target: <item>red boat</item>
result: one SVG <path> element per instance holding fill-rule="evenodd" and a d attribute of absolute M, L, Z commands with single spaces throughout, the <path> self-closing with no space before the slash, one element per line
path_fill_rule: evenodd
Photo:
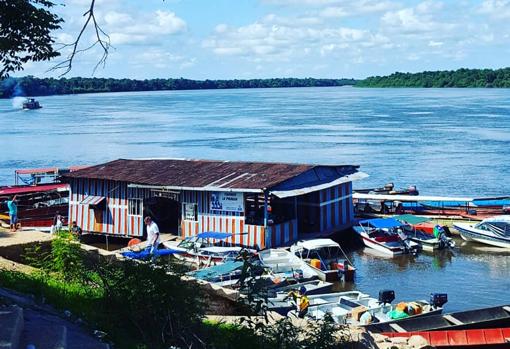
<path fill-rule="evenodd" d="M 422 336 L 429 344 L 435 348 L 454 348 L 458 349 L 487 348 L 510 348 L 510 328 L 496 328 L 492 329 L 453 330 L 441 331 L 432 331 L 400 333 L 382 333 L 389 337 L 405 337 L 407 338 L 416 335 Z"/>
<path fill-rule="evenodd" d="M 50 228 L 53 224 L 53 220 L 57 213 L 61 215 L 64 221 L 63 223 L 67 225 L 67 216 L 68 212 L 69 188 L 68 184 L 59 181 L 61 175 L 70 172 L 86 167 L 84 166 L 76 166 L 67 168 L 47 168 L 25 169 L 15 171 L 15 186 L 0 186 L 0 203 L 4 204 L 15 195 L 17 196 L 18 216 L 18 220 L 22 227 Z M 2 206 L 0 212 L 0 218 L 8 221 L 7 208 Z M 3 212 L 7 213 L 4 215 L 1 214 Z"/>

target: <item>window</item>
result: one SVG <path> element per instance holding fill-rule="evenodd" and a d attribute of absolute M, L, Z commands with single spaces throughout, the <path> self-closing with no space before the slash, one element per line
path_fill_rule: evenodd
<path fill-rule="evenodd" d="M 193 203 L 183 203 L 184 220 L 192 221 L 196 221 L 198 220 L 197 217 L 198 216 L 197 211 L 197 204 Z"/>
<path fill-rule="evenodd" d="M 141 216 L 143 212 L 143 199 L 139 198 L 131 198 L 129 199 L 128 200 L 128 211 L 129 215 L 132 215 Z"/>

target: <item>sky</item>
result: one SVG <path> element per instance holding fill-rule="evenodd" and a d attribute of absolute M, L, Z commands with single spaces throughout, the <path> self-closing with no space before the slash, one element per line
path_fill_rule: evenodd
<path fill-rule="evenodd" d="M 237 79 L 283 77 L 358 78 L 402 72 L 418 72 L 428 70 L 451 70 L 461 68 L 506 68 L 510 50 L 510 0 L 452 0 L 448 1 L 374 0 L 97 0 L 95 10 L 98 23 L 109 36 L 113 47 L 104 67 L 94 68 L 102 53 L 96 47 L 80 54 L 68 76 L 130 78 L 142 79 L 149 78 Z M 62 29 L 53 33 L 57 43 L 70 43 L 79 32 L 90 0 L 62 0 L 66 6 L 59 5 L 56 10 L 65 21 Z M 46 71 L 61 58 L 52 62 L 29 63 L 24 71 L 15 75 L 33 75 L 39 77 L 57 77 L 58 73 Z M 90 29 L 84 34 L 82 48 L 86 47 L 93 41 L 93 33 Z M 63 50 L 63 58 L 70 51 Z"/>

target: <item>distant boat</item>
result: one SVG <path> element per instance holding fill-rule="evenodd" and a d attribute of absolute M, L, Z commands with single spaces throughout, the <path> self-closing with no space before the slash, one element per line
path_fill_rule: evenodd
<path fill-rule="evenodd" d="M 33 98 L 27 98 L 23 103 L 23 109 L 30 109 L 30 110 L 34 109 L 38 109 L 42 108 L 42 107 L 38 101 Z"/>
<path fill-rule="evenodd" d="M 416 242 L 412 241 L 404 234 L 398 234 L 397 230 L 402 229 L 403 225 L 402 223 L 393 218 L 377 218 L 360 221 L 358 226 L 352 228 L 359 234 L 362 239 L 364 244 L 368 247 L 389 255 L 393 257 L 394 256 L 407 253 L 416 253 L 420 246 Z"/>
<path fill-rule="evenodd" d="M 462 238 L 467 241 L 474 241 L 485 244 L 505 248 L 510 248 L 510 215 L 502 215 L 486 219 L 476 224 L 460 223 L 455 223 L 454 226 L 459 232 Z"/>
<path fill-rule="evenodd" d="M 352 282 L 354 279 L 355 268 L 349 260 L 339 244 L 330 239 L 322 239 L 300 240 L 290 247 L 291 252 L 310 265 L 312 269 L 316 272 L 321 280 L 326 281 L 335 281 L 340 279 L 342 274 L 344 275 L 344 281 Z"/>

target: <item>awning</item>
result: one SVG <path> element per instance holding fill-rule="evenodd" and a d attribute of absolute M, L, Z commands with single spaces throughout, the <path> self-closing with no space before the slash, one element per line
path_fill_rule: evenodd
<path fill-rule="evenodd" d="M 333 181 L 312 186 L 290 190 L 279 190 L 271 191 L 271 193 L 279 198 L 283 198 L 302 195 L 333 187 L 338 185 L 356 180 L 364 179 L 364 178 L 368 177 L 368 174 L 361 172 L 357 172 L 352 174 L 344 176 Z"/>
<path fill-rule="evenodd" d="M 413 225 L 431 221 L 431 219 L 424 217 L 415 216 L 410 214 L 406 214 L 402 215 L 399 215 L 392 217 L 402 222 L 405 222 Z"/>
<path fill-rule="evenodd" d="M 393 218 L 378 218 L 374 219 L 371 219 L 365 220 L 358 222 L 361 224 L 367 224 L 375 228 L 381 229 L 388 228 L 393 228 L 402 226 L 403 224 L 397 220 Z"/>
<path fill-rule="evenodd" d="M 390 201 L 413 202 L 420 202 L 424 201 L 437 202 L 449 202 L 447 201 L 456 202 L 462 202 L 464 203 L 473 201 L 473 198 L 461 197 L 444 197 L 440 196 L 404 195 L 392 195 L 372 194 L 356 193 L 357 192 L 353 193 L 353 199 L 370 200 Z"/>
<path fill-rule="evenodd" d="M 103 202 L 106 199 L 104 198 L 106 197 L 89 195 L 85 197 L 79 204 L 83 205 L 96 206 Z"/>

